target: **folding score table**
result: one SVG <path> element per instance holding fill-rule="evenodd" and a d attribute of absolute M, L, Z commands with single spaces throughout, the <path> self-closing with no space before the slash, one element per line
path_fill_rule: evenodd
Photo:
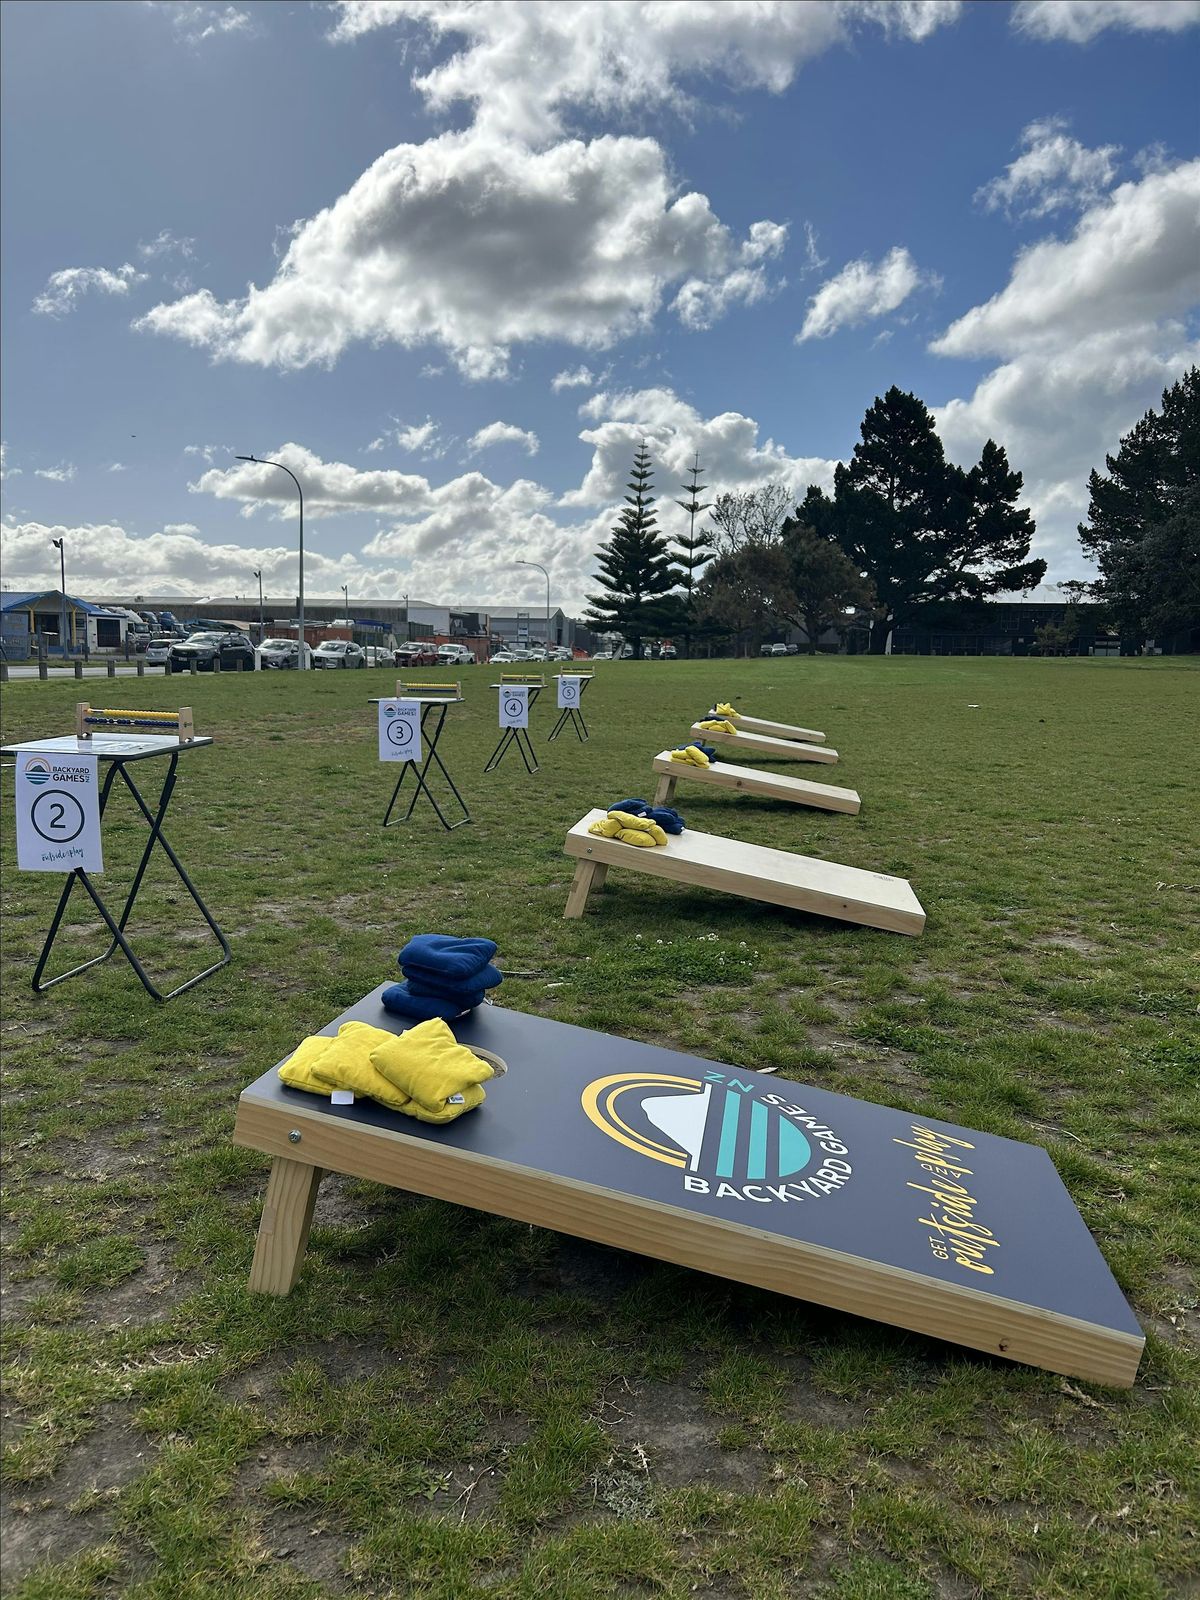
<path fill-rule="evenodd" d="M 580 702 L 586 689 L 592 680 L 592 674 L 565 673 L 556 675 L 555 681 L 560 685 L 559 696 L 563 703 L 558 719 L 547 740 L 551 743 L 570 721 L 580 742 L 586 742 L 589 736 L 582 714 Z"/>
<path fill-rule="evenodd" d="M 484 772 L 488 773 L 498 768 L 509 748 L 515 745 L 523 760 L 528 773 L 533 774 L 539 770 L 539 764 L 531 742 L 527 728 L 505 727 L 498 744 L 485 765 Z M 530 712 L 544 687 L 544 679 L 540 676 L 512 674 L 501 674 L 501 681 L 489 686 L 500 691 L 501 701 L 506 688 L 524 688 L 527 692 L 527 704 Z"/>
<path fill-rule="evenodd" d="M 103 820 L 116 778 L 121 778 L 149 826 L 149 835 L 122 909 L 115 919 L 87 871 L 77 867 L 68 873 L 31 982 L 38 994 L 109 959 L 120 947 L 146 991 L 158 1002 L 179 996 L 231 961 L 230 945 L 163 832 L 163 823 L 174 791 L 178 761 L 181 753 L 212 745 L 213 737 L 196 737 L 192 731 L 190 707 L 176 714 L 94 709 L 82 704 L 78 709 L 77 735 L 41 739 L 4 746 L 2 753 L 37 752 L 49 755 L 94 755 L 108 766 L 99 793 L 99 814 Z M 156 843 L 160 846 L 221 948 L 221 958 L 165 994 L 152 982 L 125 933 Z M 112 936 L 106 951 L 44 982 L 42 977 L 77 880 L 88 894 Z M 169 761 L 157 802 L 151 810 L 127 769 L 133 762 L 164 757 Z M 174 733 L 131 732 L 129 736 L 88 732 L 88 727 L 168 727 L 175 723 Z"/>
<path fill-rule="evenodd" d="M 405 683 L 397 681 L 396 696 L 421 706 L 420 720 L 421 736 L 426 750 L 425 759 L 419 766 L 411 760 L 402 762 L 394 790 L 385 813 L 382 826 L 386 828 L 410 769 L 414 777 L 414 789 L 403 817 L 396 818 L 398 823 L 410 821 L 419 796 L 424 793 L 446 831 L 451 831 L 471 821 L 468 808 L 436 749 L 450 704 L 462 703 L 461 685 L 457 682 L 442 683 Z M 462 818 L 453 823 L 448 821 L 427 782 L 431 763 L 437 766 L 463 812 Z M 369 703 L 378 705 L 382 697 L 373 697 Z"/>

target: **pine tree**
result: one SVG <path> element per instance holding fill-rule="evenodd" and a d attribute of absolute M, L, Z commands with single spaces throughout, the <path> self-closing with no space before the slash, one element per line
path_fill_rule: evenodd
<path fill-rule="evenodd" d="M 588 597 L 590 608 L 585 621 L 595 632 L 619 631 L 633 646 L 634 659 L 640 659 L 643 634 L 660 632 L 679 616 L 668 597 L 683 575 L 671 564 L 671 556 L 653 510 L 652 467 L 649 452 L 644 439 L 636 452 L 625 507 L 608 541 L 598 553 L 599 581 L 605 593 Z"/>
<path fill-rule="evenodd" d="M 1027 559 L 1035 526 L 1028 511 L 1016 508 L 1023 482 L 1021 473 L 1011 471 L 1004 449 L 988 439 L 978 464 L 968 473 L 947 461 L 928 408 L 915 396 L 893 387 L 867 410 L 850 466 L 837 466 L 834 499 L 811 487 L 797 515 L 820 534 L 836 538 L 859 572 L 871 579 L 878 599 L 870 643 L 871 653 L 883 653 L 889 632 L 922 604 L 937 600 L 980 599 L 993 594 L 1033 588 L 1045 574 L 1045 561 Z"/>
<path fill-rule="evenodd" d="M 681 486 L 687 499 L 674 502 L 689 515 L 688 535 L 677 536 L 671 553 L 678 563 L 683 575 L 685 616 L 684 624 L 685 654 L 690 656 L 690 648 L 697 621 L 694 593 L 697 575 L 716 555 L 715 547 L 706 531 L 696 532 L 696 517 L 710 508 L 711 503 L 701 503 L 698 496 L 708 488 L 699 482 L 701 470 L 697 451 L 692 468 L 688 470 L 691 481 Z"/>

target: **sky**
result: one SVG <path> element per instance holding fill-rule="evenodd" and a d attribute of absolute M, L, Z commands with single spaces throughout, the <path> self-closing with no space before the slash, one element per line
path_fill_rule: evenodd
<path fill-rule="evenodd" d="M 546 565 L 554 602 L 577 614 L 594 588 L 595 552 L 615 521 L 638 440 L 648 440 L 663 529 L 678 529 L 685 473 L 698 453 L 707 498 L 781 479 L 800 497 L 851 455 L 867 407 L 893 383 L 927 402 L 950 458 L 969 467 L 991 436 L 1022 473 L 1050 583 L 1089 574 L 1077 540 L 1091 468 L 1198 357 L 1200 318 L 1200 0 L 753 0 L 347 0 L 344 4 L 7 1 L 2 10 L 2 581 L 9 590 L 58 585 L 57 537 L 66 537 L 68 589 L 81 594 L 227 595 L 296 592 L 296 491 L 284 472 L 235 460 L 249 453 L 286 463 L 305 485 L 306 593 L 461 603 L 542 601 Z"/>

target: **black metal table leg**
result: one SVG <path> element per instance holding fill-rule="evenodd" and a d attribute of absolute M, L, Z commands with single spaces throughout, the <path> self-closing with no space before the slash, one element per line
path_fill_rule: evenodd
<path fill-rule="evenodd" d="M 521 755 L 527 772 L 531 775 L 540 770 L 539 764 L 527 730 L 509 727 L 504 729 L 499 742 L 489 758 L 483 770 L 487 773 L 497 769 L 508 750 L 514 744 Z M 530 693 L 528 697 L 528 707 L 531 712 L 541 691 L 540 686 L 530 686 Z"/>
<path fill-rule="evenodd" d="M 383 821 L 383 827 L 389 826 L 392 813 L 410 769 L 414 778 L 414 788 L 404 815 L 397 822 L 409 821 L 420 796 L 423 792 L 445 829 L 451 831 L 471 821 L 467 806 L 437 751 L 437 747 L 448 710 L 448 704 L 430 705 L 423 707 L 421 719 L 421 734 L 426 743 L 425 761 L 419 766 L 413 761 L 404 761 Z M 452 824 L 445 816 L 427 780 L 431 765 L 436 765 L 464 813 L 462 818 Z M 438 717 L 431 733 L 427 733 L 427 722 L 435 710 Z"/>
<path fill-rule="evenodd" d="M 160 1003 L 178 996 L 229 963 L 232 952 L 227 940 L 161 829 L 176 782 L 178 753 L 173 751 L 155 812 L 151 811 L 121 760 L 112 760 L 101 791 L 99 806 L 102 819 L 118 772 L 147 821 L 150 832 L 119 918 L 115 921 L 85 870 L 75 868 L 64 887 L 31 982 L 35 992 L 42 992 L 110 958 L 119 947 L 129 961 L 145 990 Z M 217 940 L 222 952 L 221 958 L 180 985 L 164 994 L 151 980 L 127 938 L 125 932 L 156 843 L 160 846 Z M 112 942 L 106 951 L 43 983 L 41 979 L 76 880 L 80 881 L 112 934 Z"/>
<path fill-rule="evenodd" d="M 548 742 L 555 740 L 570 721 L 580 742 L 587 742 L 589 735 L 585 722 L 582 716 L 581 702 L 577 706 L 563 708 L 553 729 L 548 737 Z M 579 703 L 581 701 L 586 685 L 586 680 L 579 689 Z"/>

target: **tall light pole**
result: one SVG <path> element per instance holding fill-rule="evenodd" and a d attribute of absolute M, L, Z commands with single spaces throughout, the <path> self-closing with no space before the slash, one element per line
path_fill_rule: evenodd
<path fill-rule="evenodd" d="M 297 669 L 302 670 L 306 667 L 305 654 L 304 559 L 303 526 L 303 491 L 298 479 L 291 469 L 280 463 L 264 460 L 251 455 L 237 455 L 236 459 L 256 464 L 268 465 L 285 471 L 292 479 L 296 486 L 299 497 L 299 575 L 298 598 L 298 654 Z"/>
<path fill-rule="evenodd" d="M 405 591 L 403 596 L 405 605 L 405 641 L 410 643 L 412 637 L 409 616 L 409 593 Z"/>
<path fill-rule="evenodd" d="M 528 565 L 538 568 L 544 575 L 546 580 L 546 611 L 545 644 L 548 653 L 550 649 L 550 579 L 548 571 L 542 564 L 535 561 L 523 560 L 518 560 L 517 564 Z"/>
<path fill-rule="evenodd" d="M 347 619 L 349 619 L 348 585 L 344 584 L 341 587 L 342 594 L 343 592 L 345 612 Z"/>
<path fill-rule="evenodd" d="M 60 650 L 65 661 L 67 654 L 67 600 L 65 586 L 65 537 L 52 539 L 52 546 L 58 549 L 60 554 L 60 592 L 61 596 L 60 613 Z"/>
<path fill-rule="evenodd" d="M 253 569 L 253 574 L 258 581 L 259 593 L 259 625 L 260 633 L 259 644 L 262 644 L 265 633 L 265 618 L 263 592 L 262 569 Z"/>

